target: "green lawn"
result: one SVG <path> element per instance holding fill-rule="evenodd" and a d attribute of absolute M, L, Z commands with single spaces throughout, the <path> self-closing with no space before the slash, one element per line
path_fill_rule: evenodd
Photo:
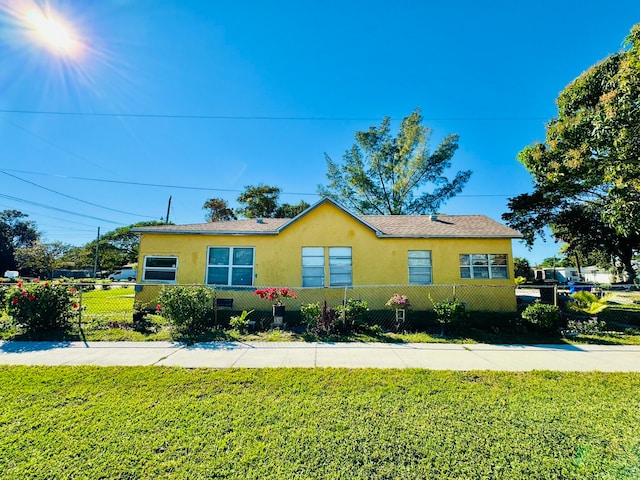
<path fill-rule="evenodd" d="M 134 292 L 132 288 L 111 288 L 107 290 L 100 289 L 82 292 L 83 321 L 116 321 L 121 322 L 125 320 L 130 320 L 134 302 Z"/>
<path fill-rule="evenodd" d="M 388 478 L 535 478 L 634 479 L 640 477 L 640 374 L 440 372 L 417 370 L 349 370 L 333 369 L 195 370 L 162 368 L 36 367 L 0 367 L 0 471 L 3 479 L 43 478 L 360 478 L 365 479 Z"/>

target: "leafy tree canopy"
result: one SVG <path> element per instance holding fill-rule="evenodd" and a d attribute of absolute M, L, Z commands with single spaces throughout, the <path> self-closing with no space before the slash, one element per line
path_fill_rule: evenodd
<path fill-rule="evenodd" d="M 224 199 L 215 197 L 207 200 L 203 205 L 203 209 L 207 210 L 206 217 L 207 222 L 228 221 L 237 219 L 237 216 Z"/>
<path fill-rule="evenodd" d="M 310 204 L 304 201 L 301 201 L 297 204 L 281 204 L 276 210 L 275 214 L 275 218 L 292 218 L 298 215 L 310 207 Z"/>
<path fill-rule="evenodd" d="M 615 256 L 624 264 L 631 281 L 635 276 L 631 262 L 635 251 L 640 248 L 640 107 L 640 24 L 633 27 L 627 39 L 627 49 L 612 55 L 592 67 L 567 86 L 557 99 L 558 115 L 547 125 L 545 142 L 526 147 L 517 157 L 533 175 L 534 189 L 533 193 L 520 195 L 509 200 L 509 212 L 502 217 L 510 226 L 522 232 L 530 246 L 536 236 L 542 236 L 545 227 L 549 226 L 555 238 L 568 243 L 571 252 L 583 254 L 596 250 Z"/>
<path fill-rule="evenodd" d="M 253 186 L 245 186 L 245 189 L 236 200 L 242 205 L 237 211 L 238 214 L 247 218 L 273 218 L 277 209 L 279 196 L 281 191 L 279 187 L 263 185 Z"/>
<path fill-rule="evenodd" d="M 281 192 L 279 187 L 263 185 L 254 186 L 248 185 L 237 199 L 242 206 L 236 210 L 237 214 L 247 218 L 292 218 L 311 206 L 303 201 L 295 205 L 289 204 L 279 204 L 279 196 Z"/>
<path fill-rule="evenodd" d="M 98 248 L 98 269 L 112 271 L 120 268 L 125 265 L 135 263 L 138 261 L 139 236 L 131 231 L 132 228 L 138 227 L 162 225 L 166 225 L 166 222 L 154 221 L 144 221 L 127 226 L 118 228 L 112 231 L 106 233 L 100 238 Z M 81 247 L 71 249 L 60 259 L 64 262 L 74 263 L 76 268 L 80 268 L 84 267 L 93 268 L 95 258 L 96 246 L 97 240 L 94 240 Z"/>
<path fill-rule="evenodd" d="M 73 248 L 72 246 L 61 242 L 56 242 L 49 244 L 44 244 L 37 242 L 32 245 L 16 249 L 15 256 L 17 265 L 20 270 L 22 276 L 50 277 L 51 271 L 62 266 L 64 262 L 62 257 Z"/>
<path fill-rule="evenodd" d="M 37 232 L 35 223 L 25 219 L 29 216 L 17 210 L 5 210 L 0 212 L 0 276 L 7 270 L 15 270 L 17 266 L 15 255 L 16 249 L 34 245 L 39 239 L 39 233 Z"/>
<path fill-rule="evenodd" d="M 370 127 L 368 131 L 358 131 L 355 135 L 356 143 L 343 155 L 343 164 L 337 164 L 326 154 L 328 186 L 319 186 L 319 193 L 335 200 L 363 214 L 420 214 L 436 212 L 445 201 L 460 193 L 471 175 L 471 171 L 458 171 L 451 181 L 444 176 L 444 171 L 451 167 L 451 160 L 458 147 L 458 135 L 447 135 L 433 153 L 429 152 L 428 146 L 431 130 L 422 125 L 422 114 L 419 108 L 403 119 L 396 137 L 391 134 L 390 117 L 385 117 L 379 127 Z M 424 189 L 427 185 L 434 187 L 430 193 Z"/>
<path fill-rule="evenodd" d="M 520 277 L 524 277 L 528 280 L 532 280 L 534 276 L 529 262 L 527 259 L 519 257 L 514 257 L 513 262 L 514 260 L 514 278 Z"/>

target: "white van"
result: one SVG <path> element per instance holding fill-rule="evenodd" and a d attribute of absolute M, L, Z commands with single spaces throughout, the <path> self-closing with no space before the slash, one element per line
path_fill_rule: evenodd
<path fill-rule="evenodd" d="M 4 276 L 5 278 L 14 279 L 19 278 L 19 273 L 18 271 L 14 271 L 8 270 L 4 272 Z"/>
<path fill-rule="evenodd" d="M 135 281 L 137 277 L 137 270 L 133 269 L 123 269 L 115 272 L 109 275 L 108 278 L 113 281 L 121 281 L 125 280 L 130 281 Z"/>

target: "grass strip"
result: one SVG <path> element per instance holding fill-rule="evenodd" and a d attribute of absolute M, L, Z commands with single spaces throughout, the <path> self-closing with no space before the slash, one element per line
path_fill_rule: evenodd
<path fill-rule="evenodd" d="M 158 368 L 42 367 L 5 367 L 0 368 L 0 472 L 3 479 L 42 478 L 380 478 L 578 478 L 619 479 L 640 477 L 640 374 L 562 373 L 441 372 L 422 370 L 268 369 L 254 370 L 222 370 Z"/>

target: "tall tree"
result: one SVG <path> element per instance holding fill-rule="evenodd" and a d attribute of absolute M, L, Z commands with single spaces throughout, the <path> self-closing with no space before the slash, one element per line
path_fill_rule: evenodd
<path fill-rule="evenodd" d="M 37 232 L 35 222 L 24 220 L 29 216 L 17 210 L 5 210 L 0 212 L 0 276 L 7 270 L 15 270 L 17 267 L 15 256 L 16 249 L 33 245 L 39 240 L 39 233 Z"/>
<path fill-rule="evenodd" d="M 533 280 L 534 276 L 533 271 L 528 260 L 524 258 L 518 257 L 513 257 L 514 267 L 514 278 L 519 277 L 523 277 L 529 280 Z"/>
<path fill-rule="evenodd" d="M 274 215 L 277 218 L 292 218 L 298 215 L 311 206 L 305 201 L 301 201 L 297 204 L 289 204 L 285 203 L 278 206 Z"/>
<path fill-rule="evenodd" d="M 125 265 L 129 264 L 136 263 L 138 259 L 139 236 L 131 231 L 132 227 L 137 227 L 161 225 L 165 225 L 165 222 L 153 221 L 143 221 L 127 226 L 118 228 L 112 231 L 106 233 L 100 238 L 98 251 L 99 269 L 112 271 L 120 268 Z M 96 239 L 84 245 L 83 252 L 77 256 L 85 266 L 92 266 L 96 248 Z"/>
<path fill-rule="evenodd" d="M 60 242 L 56 242 L 49 244 L 44 244 L 37 242 L 31 246 L 18 248 L 15 253 L 16 263 L 22 275 L 44 277 L 48 277 L 53 269 L 57 268 L 61 265 L 63 256 L 73 249 L 71 245 L 65 244 Z"/>
<path fill-rule="evenodd" d="M 279 187 L 263 185 L 253 186 L 245 186 L 245 189 L 236 200 L 242 205 L 237 211 L 238 214 L 247 218 L 274 218 L 278 205 L 278 199 L 281 191 Z"/>
<path fill-rule="evenodd" d="M 203 209 L 207 210 L 206 217 L 207 222 L 213 222 L 234 220 L 237 219 L 236 215 L 232 209 L 228 205 L 226 201 L 221 198 L 215 197 L 207 200 L 203 205 Z"/>
<path fill-rule="evenodd" d="M 558 115 L 547 125 L 545 142 L 526 147 L 517 157 L 534 177 L 534 192 L 509 199 L 509 212 L 502 216 L 509 225 L 521 231 L 529 244 L 549 226 L 557 239 L 568 243 L 571 250 L 585 255 L 590 250 L 600 250 L 619 259 L 623 264 L 630 280 L 636 277 L 631 260 L 640 247 L 640 107 L 640 24 L 633 27 L 627 39 L 627 49 L 610 56 L 592 67 L 567 86 L 557 99 Z"/>
<path fill-rule="evenodd" d="M 458 135 L 448 134 L 432 154 L 427 147 L 432 131 L 423 125 L 421 112 L 419 108 L 402 120 L 398 134 L 392 137 L 389 117 L 385 117 L 379 127 L 370 127 L 368 131 L 358 131 L 355 135 L 356 143 L 344 154 L 342 165 L 337 164 L 326 154 L 328 186 L 319 186 L 319 193 L 342 203 L 363 214 L 420 214 L 436 212 L 446 201 L 461 192 L 472 171 L 458 171 L 450 182 L 443 173 L 451 166 L 451 160 L 458 147 Z M 432 188 L 431 192 L 424 190 L 429 184 Z"/>

